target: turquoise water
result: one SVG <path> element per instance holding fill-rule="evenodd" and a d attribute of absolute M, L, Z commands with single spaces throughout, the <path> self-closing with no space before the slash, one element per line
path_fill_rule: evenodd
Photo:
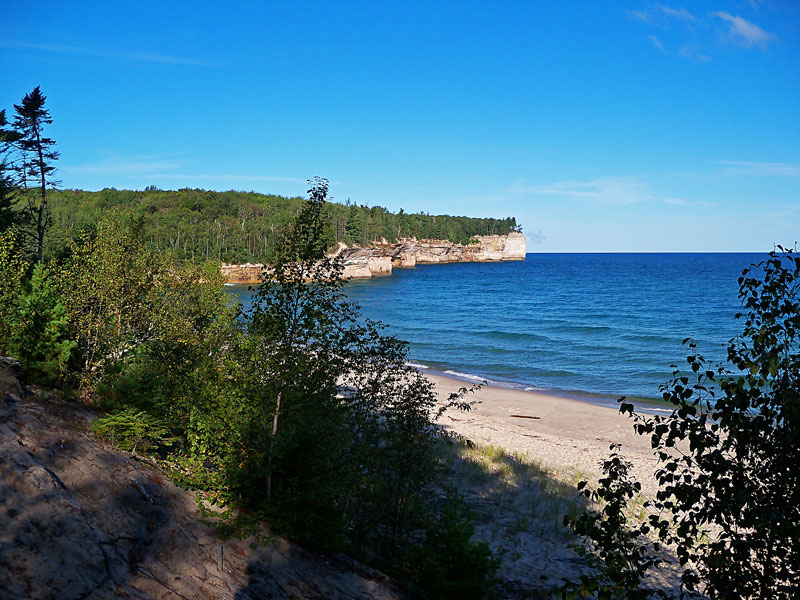
<path fill-rule="evenodd" d="M 740 308 L 737 279 L 744 267 L 764 258 L 763 254 L 528 254 L 525 261 L 428 265 L 395 270 L 392 276 L 349 282 L 345 290 L 361 306 L 365 315 L 389 325 L 389 332 L 409 342 L 411 362 L 447 374 L 522 389 L 537 389 L 581 395 L 659 397 L 658 386 L 671 376 L 671 364 L 685 365 L 684 338 L 692 336 L 707 359 L 724 359 L 724 344 L 742 328 L 733 316 Z M 245 287 L 230 288 L 246 305 L 250 296 Z"/>

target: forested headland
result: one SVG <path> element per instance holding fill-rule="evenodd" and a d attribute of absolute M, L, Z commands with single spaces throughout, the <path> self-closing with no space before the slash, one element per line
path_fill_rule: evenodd
<path fill-rule="evenodd" d="M 160 190 L 151 186 L 143 190 L 104 189 L 100 191 L 50 190 L 48 196 L 51 217 L 50 228 L 45 244 L 45 255 L 55 256 L 75 234 L 92 227 L 112 211 L 125 211 L 141 223 L 143 239 L 150 248 L 168 253 L 176 259 L 198 263 L 211 259 L 232 263 L 265 262 L 273 250 L 282 230 L 294 219 L 304 204 L 304 198 L 237 191 L 220 192 L 198 189 Z M 475 235 L 504 235 L 511 231 L 520 229 L 514 217 L 498 218 L 479 218 L 421 213 L 392 212 L 381 206 L 356 205 L 348 201 L 343 204 L 331 202 L 325 205 L 323 239 L 329 246 L 341 241 L 349 245 L 366 245 L 382 239 L 392 243 L 401 238 L 442 239 L 465 244 Z"/>

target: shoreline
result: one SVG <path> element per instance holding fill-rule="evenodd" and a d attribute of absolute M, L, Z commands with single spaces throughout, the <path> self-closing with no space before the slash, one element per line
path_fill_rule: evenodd
<path fill-rule="evenodd" d="M 475 392 L 472 399 L 479 401 L 469 412 L 448 411 L 439 419 L 439 425 L 477 444 L 477 455 L 497 456 L 496 450 L 479 448 L 487 445 L 502 448 L 505 452 L 505 460 L 533 466 L 537 483 L 532 485 L 530 480 L 512 479 L 510 483 L 516 504 L 497 491 L 503 486 L 491 488 L 488 496 L 483 496 L 484 508 L 490 516 L 478 527 L 479 537 L 496 551 L 508 553 L 499 572 L 500 579 L 525 588 L 548 590 L 550 581 L 576 577 L 583 560 L 576 556 L 573 545 L 577 539 L 563 533 L 562 517 L 570 510 L 570 501 L 582 506 L 576 485 L 581 481 L 587 481 L 590 488 L 596 488 L 602 475 L 602 463 L 609 459 L 611 443 L 621 443 L 621 454 L 632 464 L 628 474 L 641 484 L 641 490 L 630 506 L 631 510 L 642 510 L 642 502 L 659 492 L 654 474 L 660 465 L 650 445 L 650 436 L 636 435 L 631 418 L 607 407 L 543 392 L 510 389 L 488 385 Z M 677 590 L 680 571 L 677 560 L 668 549 L 660 555 L 664 563 L 649 572 L 648 578 L 665 589 Z M 442 400 L 463 386 L 462 380 L 437 374 L 425 373 Z M 548 512 L 546 487 L 541 482 L 555 479 L 562 487 L 560 494 L 551 496 Z M 550 576 L 547 582 L 530 578 L 529 574 L 543 567 Z M 480 507 L 482 491 L 473 491 L 473 498 Z M 521 531 L 516 530 L 520 520 L 528 525 Z"/>
<path fill-rule="evenodd" d="M 470 385 L 480 384 L 484 387 L 489 387 L 542 395 L 551 397 L 580 402 L 611 409 L 618 411 L 621 399 L 634 404 L 639 412 L 650 414 L 669 414 L 673 406 L 659 398 L 654 398 L 578 390 L 569 390 L 542 388 L 518 382 L 499 380 L 467 373 L 463 373 L 450 369 L 443 370 L 420 363 L 412 361 L 405 364 L 424 374 L 449 379 Z"/>
<path fill-rule="evenodd" d="M 477 401 L 469 412 L 447 411 L 439 421 L 442 426 L 476 443 L 498 446 L 511 453 L 520 452 L 541 463 L 543 467 L 559 471 L 571 478 L 597 480 L 602 474 L 601 464 L 609 455 L 612 442 L 621 444 L 621 451 L 633 464 L 632 474 L 642 483 L 642 490 L 645 494 L 654 493 L 653 473 L 658 465 L 648 438 L 634 433 L 632 419 L 605 405 L 596 404 L 543 391 L 529 391 L 486 385 L 466 398 Z M 427 370 L 422 373 L 433 382 L 441 400 L 465 385 L 466 381 Z"/>

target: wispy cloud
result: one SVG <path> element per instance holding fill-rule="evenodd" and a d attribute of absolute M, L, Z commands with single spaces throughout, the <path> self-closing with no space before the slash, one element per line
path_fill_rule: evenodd
<path fill-rule="evenodd" d="M 140 155 L 119 155 L 115 153 L 108 154 L 94 163 L 75 165 L 65 165 L 58 169 L 65 174 L 77 176 L 145 177 L 154 179 L 188 181 L 251 182 L 280 182 L 305 183 L 306 179 L 296 177 L 221 173 L 186 173 L 191 161 L 187 161 L 184 153 Z"/>
<path fill-rule="evenodd" d="M 156 173 L 153 177 L 164 179 L 172 179 L 205 181 L 210 180 L 240 182 L 282 182 L 307 183 L 306 179 L 294 177 L 278 176 L 245 175 L 239 174 L 197 174 L 175 173 Z"/>
<path fill-rule="evenodd" d="M 716 164 L 724 165 L 729 173 L 758 176 L 782 176 L 795 177 L 800 176 L 800 165 L 782 162 L 758 162 L 736 161 L 716 161 Z"/>
<path fill-rule="evenodd" d="M 12 48 L 28 49 L 59 54 L 66 54 L 86 56 L 110 60 L 130 62 L 138 62 L 205 67 L 218 67 L 218 64 L 206 61 L 160 53 L 146 52 L 132 52 L 57 44 L 44 44 L 15 41 L 0 41 L 0 46 Z"/>
<path fill-rule="evenodd" d="M 78 165 L 62 165 L 59 170 L 66 174 L 75 175 L 110 175 L 125 176 L 146 175 L 168 171 L 185 166 L 185 161 L 179 159 L 177 155 L 144 155 L 140 156 L 110 156 L 94 163 Z"/>
<path fill-rule="evenodd" d="M 767 32 L 757 25 L 739 16 L 734 16 L 727 12 L 719 11 L 714 13 L 714 15 L 727 22 L 730 38 L 735 42 L 747 48 L 759 47 L 764 50 L 775 37 L 773 34 Z"/>
<path fill-rule="evenodd" d="M 708 55 L 699 50 L 696 44 L 688 41 L 679 48 L 678 52 L 682 57 L 702 63 L 710 61 L 711 59 Z"/>
<path fill-rule="evenodd" d="M 665 198 L 663 202 L 670 205 L 689 207 L 690 206 L 717 206 L 717 203 L 713 202 L 700 200 L 698 201 L 692 201 L 681 198 Z"/>
<path fill-rule="evenodd" d="M 673 17 L 683 21 L 694 22 L 698 19 L 690 12 L 686 9 L 682 7 L 677 9 L 667 6 L 662 5 L 658 5 L 659 10 L 669 17 Z"/>
<path fill-rule="evenodd" d="M 683 7 L 676 7 L 660 4 L 656 4 L 647 9 L 627 11 L 627 16 L 648 26 L 660 29 L 659 36 L 647 35 L 648 39 L 654 47 L 663 52 L 700 62 L 707 62 L 711 60 L 715 46 L 735 45 L 748 49 L 758 49 L 765 50 L 777 37 L 754 23 L 740 16 L 721 11 L 707 13 L 703 15 L 695 14 Z"/>
<path fill-rule="evenodd" d="M 650 14 L 644 11 L 635 10 L 631 10 L 626 12 L 629 18 L 643 22 L 649 24 L 652 22 L 652 18 Z"/>
<path fill-rule="evenodd" d="M 767 211 L 762 211 L 760 215 L 754 219 L 754 222 L 786 222 L 786 217 L 794 215 L 800 212 L 800 207 L 793 207 L 789 208 L 785 208 L 775 211 L 771 210 Z M 794 240 L 796 245 L 799 240 Z M 790 219 L 789 222 L 793 222 Z"/>
<path fill-rule="evenodd" d="M 638 177 L 608 177 L 585 181 L 563 181 L 544 186 L 530 185 L 520 182 L 513 184 L 510 191 L 514 193 L 535 195 L 556 196 L 578 201 L 588 201 L 607 206 L 615 206 L 628 205 L 646 202 L 669 202 L 675 204 L 687 202 L 680 198 L 673 198 L 655 191 L 647 182 Z"/>
<path fill-rule="evenodd" d="M 684 8 L 675 8 L 668 6 L 657 4 L 652 10 L 635 10 L 627 11 L 628 17 L 642 22 L 648 24 L 666 27 L 671 19 L 676 19 L 688 23 L 693 23 L 698 20 L 691 12 Z"/>
<path fill-rule="evenodd" d="M 660 50 L 664 50 L 663 44 L 662 43 L 657 36 L 653 35 L 649 35 L 648 38 L 654 46 Z"/>

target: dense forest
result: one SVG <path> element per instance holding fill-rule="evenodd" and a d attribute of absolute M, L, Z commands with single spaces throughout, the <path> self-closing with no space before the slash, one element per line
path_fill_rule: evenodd
<path fill-rule="evenodd" d="M 408 344 L 383 333 L 379 324 L 364 319 L 342 292 L 341 263 L 326 254 L 324 238 L 327 182 L 318 180 L 293 221 L 277 237 L 273 280 L 263 283 L 249 310 L 237 310 L 224 290 L 217 262 L 173 264 L 169 256 L 148 247 L 138 222 L 121 215 L 101 216 L 96 226 L 73 237 L 60 257 L 32 265 L 15 226 L 0 231 L 0 355 L 19 357 L 30 381 L 61 389 L 61 397 L 109 412 L 94 423 L 95 433 L 128 450 L 145 453 L 161 463 L 179 484 L 199 491 L 207 502 L 226 508 L 215 521 L 223 535 L 268 535 L 264 525 L 314 551 L 343 552 L 389 573 L 435 598 L 483 598 L 489 593 L 498 562 L 486 544 L 471 541 L 474 530 L 470 509 L 443 482 L 442 444 L 453 438 L 435 422 L 447 408 L 469 410 L 465 389 L 440 403 L 432 382 L 408 365 Z"/>
<path fill-rule="evenodd" d="M 186 188 L 175 191 L 164 191 L 149 187 L 142 191 L 109 189 L 96 192 L 73 190 L 48 191 L 51 220 L 45 253 L 54 257 L 69 238 L 98 222 L 104 216 L 115 210 L 129 211 L 142 224 L 144 240 L 154 249 L 171 253 L 176 259 L 197 262 L 214 259 L 230 262 L 262 262 L 269 257 L 283 228 L 291 222 L 303 206 L 303 198 L 234 191 L 220 192 Z M 392 242 L 405 237 L 445 239 L 467 245 L 472 236 L 501 234 L 520 229 L 514 217 L 495 219 L 403 212 L 393 213 L 382 207 L 351 204 L 328 203 L 324 210 L 325 240 L 330 246 L 339 241 L 362 246 L 383 239 Z"/>

